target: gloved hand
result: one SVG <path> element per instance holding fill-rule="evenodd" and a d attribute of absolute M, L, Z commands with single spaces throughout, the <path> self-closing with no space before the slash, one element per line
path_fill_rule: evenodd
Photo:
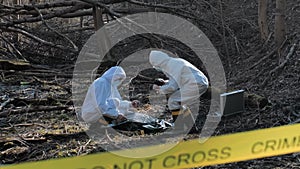
<path fill-rule="evenodd" d="M 154 84 L 160 86 L 167 84 L 166 83 L 164 79 L 160 78 L 156 78 L 154 81 Z"/>
<path fill-rule="evenodd" d="M 160 89 L 160 86 L 159 86 L 155 84 L 154 84 L 152 88 L 153 88 L 153 91 L 154 89 L 157 93 Z"/>
<path fill-rule="evenodd" d="M 132 107 L 137 108 L 140 106 L 140 101 L 136 100 L 133 100 L 131 104 L 132 104 Z"/>

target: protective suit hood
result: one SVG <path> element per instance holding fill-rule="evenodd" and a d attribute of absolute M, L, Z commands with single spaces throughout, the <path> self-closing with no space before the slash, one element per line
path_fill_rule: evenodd
<path fill-rule="evenodd" d="M 200 95 L 207 88 L 208 84 L 208 80 L 206 76 L 197 68 L 189 62 L 181 58 L 177 58 L 169 56 L 168 54 L 158 50 L 150 51 L 149 61 L 153 66 L 158 68 L 162 70 L 164 74 L 168 76 L 170 82 L 160 87 L 160 93 L 165 94 L 171 94 L 170 98 L 169 98 L 168 102 L 173 103 L 177 104 L 168 104 L 170 110 L 175 110 L 180 108 L 180 104 L 187 105 Z M 199 88 L 203 88 L 199 95 Z"/>
<path fill-rule="evenodd" d="M 112 84 L 113 84 L 119 80 L 123 81 L 126 77 L 126 74 L 122 67 L 118 66 L 113 66 L 115 67 L 112 67 L 104 73 L 101 77 L 107 80 Z"/>
<path fill-rule="evenodd" d="M 159 51 L 153 50 L 155 51 L 151 51 L 149 57 L 149 61 L 152 65 L 161 69 L 165 69 L 163 68 L 166 67 L 167 64 L 170 59 L 171 59 L 166 53 Z"/>
<path fill-rule="evenodd" d="M 82 111 L 82 117 L 85 122 L 91 123 L 96 122 L 100 117 L 101 119 L 101 114 L 105 114 L 112 117 L 116 117 L 120 114 L 126 113 L 132 103 L 122 99 L 118 91 L 117 87 L 120 81 L 123 81 L 126 77 L 125 71 L 120 66 L 114 66 L 105 72 L 102 76 L 98 78 L 93 82 L 89 88 L 87 93 L 83 104 L 81 109 Z"/>

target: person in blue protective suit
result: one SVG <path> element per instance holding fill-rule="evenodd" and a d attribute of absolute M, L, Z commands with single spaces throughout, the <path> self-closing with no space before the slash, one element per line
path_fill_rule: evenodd
<path fill-rule="evenodd" d="M 207 89 L 209 84 L 208 79 L 200 70 L 193 65 L 187 61 L 181 58 L 176 58 L 170 57 L 167 53 L 156 50 L 151 51 L 149 56 L 149 60 L 153 67 L 157 69 L 162 71 L 170 79 L 166 84 L 161 86 L 153 85 L 153 89 L 159 93 L 163 94 L 167 94 L 169 96 L 168 101 L 168 107 L 172 113 L 173 121 L 174 122 L 180 114 L 180 110 L 183 105 L 190 107 L 194 104 L 198 102 L 199 103 L 200 96 L 205 93 Z"/>
<path fill-rule="evenodd" d="M 111 122 L 113 119 L 117 123 L 127 120 L 124 114 L 131 108 L 135 108 L 139 106 L 139 102 L 135 100 L 131 102 L 131 101 L 122 100 L 118 88 L 125 79 L 126 75 L 122 67 L 118 66 L 114 66 L 108 70 L 100 77 L 95 80 L 90 86 L 87 93 L 83 104 L 81 110 L 81 117 L 85 122 L 89 123 L 93 123 L 97 122 L 101 119 L 102 115 L 106 121 Z"/>

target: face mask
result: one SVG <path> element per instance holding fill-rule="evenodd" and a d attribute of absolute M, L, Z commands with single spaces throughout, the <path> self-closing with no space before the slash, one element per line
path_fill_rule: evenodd
<path fill-rule="evenodd" d="M 122 80 L 116 80 L 111 83 L 115 86 L 120 86 L 122 84 Z"/>

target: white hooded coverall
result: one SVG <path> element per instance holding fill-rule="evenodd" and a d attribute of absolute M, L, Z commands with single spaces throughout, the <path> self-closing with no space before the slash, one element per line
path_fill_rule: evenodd
<path fill-rule="evenodd" d="M 101 115 L 106 115 L 109 117 L 115 118 L 119 115 L 123 115 L 131 106 L 131 101 L 122 100 L 119 92 L 117 88 L 122 82 L 126 77 L 124 70 L 120 66 L 115 66 L 106 71 L 103 75 L 95 80 L 90 86 L 87 93 L 83 104 L 81 110 L 81 116 L 84 121 L 88 123 L 92 123 L 98 121 L 101 117 Z"/>
<path fill-rule="evenodd" d="M 170 94 L 168 101 L 168 106 L 171 111 L 180 109 L 182 104 L 188 106 L 200 101 L 199 100 L 200 96 L 207 90 L 209 83 L 207 77 L 197 68 L 193 65 L 187 61 L 181 58 L 174 58 L 163 52 L 154 50 L 155 51 L 151 51 L 149 58 L 150 63 L 156 68 L 160 69 L 167 75 L 169 79 L 168 83 L 160 87 L 159 92 L 163 94 Z"/>

